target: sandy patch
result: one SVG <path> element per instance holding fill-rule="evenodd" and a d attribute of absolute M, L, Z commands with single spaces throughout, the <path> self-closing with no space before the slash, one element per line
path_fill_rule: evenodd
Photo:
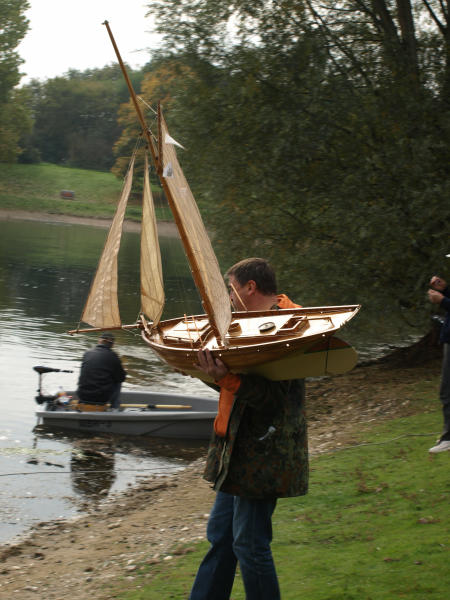
<path fill-rule="evenodd" d="M 62 223 L 107 228 L 111 225 L 111 220 L 107 219 L 80 217 L 60 214 L 43 213 L 28 211 L 0 209 L 0 220 L 23 220 L 44 222 L 53 223 Z M 169 236 L 178 236 L 176 227 L 173 222 L 165 221 L 158 221 L 158 230 L 160 235 Z M 141 228 L 141 224 L 134 221 L 125 220 L 124 225 L 124 230 L 131 232 L 140 232 Z"/>

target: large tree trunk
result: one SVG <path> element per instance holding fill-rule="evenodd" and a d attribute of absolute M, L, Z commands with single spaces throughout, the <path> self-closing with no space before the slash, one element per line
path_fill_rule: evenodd
<path fill-rule="evenodd" d="M 392 74 L 397 82 L 408 87 L 411 91 L 418 92 L 420 87 L 419 82 L 419 70 L 417 52 L 417 46 L 413 14 L 410 0 L 396 0 L 399 29 L 390 12 L 385 0 L 371 0 L 371 10 L 367 9 L 367 13 L 371 18 L 374 25 L 382 35 L 381 42 Z"/>
<path fill-rule="evenodd" d="M 396 349 L 391 353 L 377 360 L 377 364 L 381 364 L 387 368 L 400 368 L 414 367 L 438 358 L 442 356 L 442 345 L 439 341 L 440 325 L 434 323 L 432 328 L 425 336 L 409 347 L 401 348 Z"/>

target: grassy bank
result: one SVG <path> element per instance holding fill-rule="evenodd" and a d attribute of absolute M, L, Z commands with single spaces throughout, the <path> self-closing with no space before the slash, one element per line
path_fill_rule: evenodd
<path fill-rule="evenodd" d="M 35 165 L 5 164 L 0 162 L 0 208 L 4 209 L 29 211 L 97 218 L 110 218 L 114 213 L 122 188 L 122 182 L 111 173 L 63 167 L 45 163 Z M 140 203 L 130 202 L 127 209 L 126 218 L 132 220 L 140 220 L 141 214 Z M 60 199 L 60 190 L 71 190 L 75 192 L 75 199 Z M 167 219 L 167 211 L 158 217 Z"/>
<path fill-rule="evenodd" d="M 274 534 L 273 551 L 280 580 L 283 600 L 391 600 L 395 598 L 438 600 L 445 597 L 449 555 L 450 487 L 448 476 L 450 452 L 429 457 L 427 450 L 433 443 L 441 423 L 441 413 L 435 412 L 396 419 L 361 434 L 359 445 L 313 458 L 310 493 L 306 497 L 280 500 L 274 518 Z M 126 600 L 186 599 L 199 563 L 209 544 L 202 542 L 179 551 L 181 555 L 155 565 L 142 565 L 139 578 L 125 582 L 114 597 Z M 245 595 L 239 575 L 232 593 L 232 600 L 243 600 Z"/>

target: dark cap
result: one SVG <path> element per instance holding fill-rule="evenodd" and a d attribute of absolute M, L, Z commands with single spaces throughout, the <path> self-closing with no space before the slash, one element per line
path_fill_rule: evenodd
<path fill-rule="evenodd" d="M 113 342 L 115 339 L 114 335 L 112 333 L 108 332 L 104 332 L 100 335 L 100 339 L 102 339 Z"/>

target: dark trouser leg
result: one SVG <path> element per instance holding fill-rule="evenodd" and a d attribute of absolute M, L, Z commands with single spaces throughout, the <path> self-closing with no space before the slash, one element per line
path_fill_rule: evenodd
<path fill-rule="evenodd" d="M 440 399 L 442 404 L 444 423 L 444 430 L 440 441 L 450 441 L 450 344 L 446 342 L 443 346 L 443 355 L 442 374 L 440 390 Z"/>
<path fill-rule="evenodd" d="M 237 560 L 232 548 L 233 538 L 232 528 L 234 504 L 234 496 L 218 491 L 210 516 L 207 528 L 207 538 L 211 545 L 198 570 L 190 595 L 188 600 L 229 600 L 234 580 Z"/>
<path fill-rule="evenodd" d="M 114 383 L 114 388 L 109 400 L 111 408 L 119 408 L 120 406 L 120 396 L 121 388 L 122 384 L 120 382 L 115 384 Z"/>
<path fill-rule="evenodd" d="M 271 518 L 276 505 L 276 500 L 252 500 L 235 496 L 233 528 L 234 541 L 233 545 L 234 551 L 238 559 L 246 593 L 246 600 L 280 600 L 280 591 L 270 546 L 272 539 L 272 525 Z"/>

